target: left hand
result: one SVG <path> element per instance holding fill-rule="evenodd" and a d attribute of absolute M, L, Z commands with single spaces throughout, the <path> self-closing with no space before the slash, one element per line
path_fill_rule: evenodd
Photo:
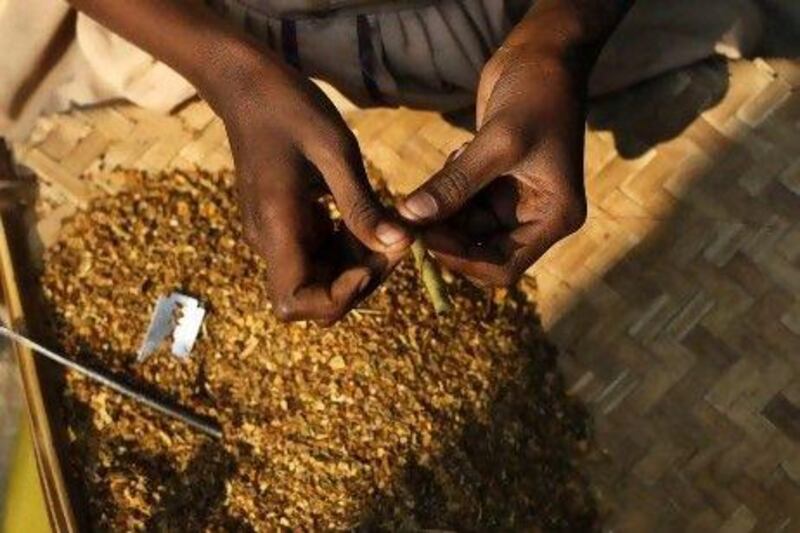
<path fill-rule="evenodd" d="M 535 44 L 523 42 L 501 48 L 483 69 L 477 99 L 477 134 L 473 141 L 453 155 L 442 169 L 397 206 L 401 215 L 422 227 L 425 243 L 443 265 L 482 286 L 511 286 L 553 244 L 580 228 L 586 218 L 586 203 L 583 184 L 583 158 L 586 97 L 586 76 L 576 72 L 561 58 L 551 53 L 544 53 Z"/>

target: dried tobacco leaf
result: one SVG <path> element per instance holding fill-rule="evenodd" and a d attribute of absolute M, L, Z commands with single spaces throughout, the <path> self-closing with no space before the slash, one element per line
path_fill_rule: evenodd
<path fill-rule="evenodd" d="M 452 311 L 438 317 L 427 301 L 413 266 L 406 261 L 362 307 L 328 330 L 309 323 L 280 324 L 270 311 L 265 287 L 266 265 L 243 242 L 230 174 L 177 174 L 150 176 L 131 173 L 124 177 L 131 185 L 129 192 L 97 200 L 65 225 L 59 242 L 49 251 L 42 280 L 54 329 L 65 351 L 159 389 L 191 409 L 218 418 L 225 428 L 225 442 L 216 443 L 73 374 L 67 376 L 64 405 L 72 438 L 73 466 L 86 482 L 91 520 L 99 530 L 182 530 L 367 529 L 432 528 L 584 531 L 598 527 L 593 501 L 575 462 L 588 440 L 585 412 L 566 396 L 554 365 L 555 353 L 543 342 L 531 304 L 515 293 L 492 299 L 458 279 L 449 284 Z M 191 359 L 181 362 L 161 351 L 139 366 L 134 356 L 156 296 L 179 290 L 208 302 L 209 314 Z"/>

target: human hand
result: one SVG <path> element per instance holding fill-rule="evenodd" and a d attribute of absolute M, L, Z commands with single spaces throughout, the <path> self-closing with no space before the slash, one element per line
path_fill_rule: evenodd
<path fill-rule="evenodd" d="M 379 283 L 411 243 L 410 235 L 382 209 L 367 182 L 357 142 L 335 109 L 318 88 L 291 68 L 260 42 L 200 2 L 153 0 L 122 2 L 112 0 L 69 0 L 71 5 L 173 68 L 195 87 L 225 123 L 234 156 L 245 234 L 256 250 L 267 259 L 270 295 L 275 312 L 284 319 L 312 319 L 327 323 L 336 320 Z M 336 227 L 319 199 L 331 192 L 346 227 Z"/>
<path fill-rule="evenodd" d="M 269 293 L 274 311 L 283 320 L 312 319 L 328 325 L 339 319 L 382 281 L 401 258 L 412 240 L 409 232 L 382 207 L 369 185 L 356 139 L 332 104 L 316 86 L 287 67 L 275 64 L 267 75 L 261 73 L 249 79 L 243 94 L 235 96 L 219 107 L 229 135 L 238 177 L 237 186 L 245 236 L 257 252 L 267 259 Z M 328 194 L 332 194 L 344 225 L 332 220 L 325 201 Z"/>
<path fill-rule="evenodd" d="M 474 140 L 451 156 L 445 167 L 398 205 L 398 210 L 404 218 L 422 227 L 424 241 L 440 262 L 450 269 L 461 273 L 477 284 L 491 286 L 509 286 L 515 284 L 524 271 L 555 243 L 578 229 L 586 218 L 586 204 L 583 183 L 583 157 L 586 96 L 586 76 L 572 68 L 561 58 L 541 51 L 534 43 L 521 42 L 500 49 L 484 68 L 480 82 L 476 107 L 478 131 Z"/>

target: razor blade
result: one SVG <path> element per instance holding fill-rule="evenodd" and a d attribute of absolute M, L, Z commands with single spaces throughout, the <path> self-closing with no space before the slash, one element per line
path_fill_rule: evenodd
<path fill-rule="evenodd" d="M 206 311 L 199 301 L 192 297 L 175 292 L 166 297 L 162 296 L 157 300 L 146 336 L 137 353 L 137 362 L 143 362 L 165 342 L 170 335 L 172 339 L 171 353 L 180 359 L 187 359 L 190 355 L 201 328 Z"/>

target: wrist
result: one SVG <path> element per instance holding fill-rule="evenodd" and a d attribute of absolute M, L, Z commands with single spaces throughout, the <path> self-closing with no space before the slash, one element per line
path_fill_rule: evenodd
<path fill-rule="evenodd" d="M 216 113 L 224 118 L 237 114 L 248 112 L 242 104 L 253 100 L 253 95 L 264 93 L 261 89 L 270 78 L 274 78 L 281 67 L 278 59 L 246 42 L 235 40 L 231 42 L 215 43 L 214 50 L 207 55 L 208 59 L 198 71 L 194 83 L 200 95 Z"/>
<path fill-rule="evenodd" d="M 624 0 L 540 0 L 514 29 L 506 40 L 506 47 L 522 47 L 540 56 L 547 56 L 560 60 L 568 69 L 587 76 L 597 59 L 604 45 L 623 16 L 632 1 Z"/>
<path fill-rule="evenodd" d="M 529 41 L 506 44 L 498 52 L 496 58 L 492 65 L 487 64 L 487 67 L 500 68 L 514 68 L 514 65 L 523 65 L 527 68 L 538 70 L 538 77 L 541 83 L 554 84 L 579 92 L 585 91 L 591 70 L 594 62 L 566 48 L 546 40 L 533 39 Z"/>

